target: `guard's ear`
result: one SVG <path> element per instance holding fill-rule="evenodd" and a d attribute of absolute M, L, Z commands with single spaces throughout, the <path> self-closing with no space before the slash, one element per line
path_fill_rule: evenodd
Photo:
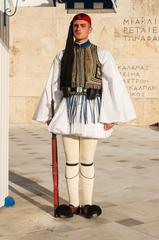
<path fill-rule="evenodd" d="M 92 26 L 91 28 L 90 26 L 89 33 L 91 33 L 93 29 Z"/>

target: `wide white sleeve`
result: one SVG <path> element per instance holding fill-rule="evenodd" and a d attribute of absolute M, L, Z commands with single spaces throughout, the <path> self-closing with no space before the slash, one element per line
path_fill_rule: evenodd
<path fill-rule="evenodd" d="M 133 104 L 122 77 L 119 71 L 116 63 L 112 55 L 109 51 L 105 53 L 105 61 L 103 61 L 102 68 L 102 97 L 101 102 L 100 117 L 99 121 L 102 123 L 123 122 L 125 122 L 136 118 L 136 115 L 135 110 Z"/>
<path fill-rule="evenodd" d="M 41 96 L 36 109 L 33 115 L 32 119 L 37 121 L 44 122 L 45 122 L 51 119 L 52 117 L 52 110 L 51 103 L 53 99 L 54 105 L 54 113 L 55 113 L 57 108 L 58 108 L 60 102 L 63 95 L 62 92 L 59 87 L 60 83 L 60 66 L 61 62 L 58 54 L 54 59 L 52 63 L 49 71 L 48 78 Z"/>

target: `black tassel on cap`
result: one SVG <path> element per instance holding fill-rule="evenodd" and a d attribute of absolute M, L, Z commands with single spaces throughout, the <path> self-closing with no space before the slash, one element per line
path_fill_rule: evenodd
<path fill-rule="evenodd" d="M 68 87 L 71 87 L 72 75 L 73 64 L 74 56 L 74 43 L 73 26 L 73 21 L 71 21 L 68 33 L 67 42 L 66 40 L 66 45 L 63 56 L 61 62 L 61 68 L 60 85 L 60 89 L 63 90 Z"/>

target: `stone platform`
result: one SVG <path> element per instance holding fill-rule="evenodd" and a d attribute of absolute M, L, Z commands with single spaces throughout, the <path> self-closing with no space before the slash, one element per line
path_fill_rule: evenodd
<path fill-rule="evenodd" d="M 76 215 L 72 218 L 68 219 L 53 218 L 53 205 L 51 161 L 50 134 L 48 134 L 46 126 L 42 124 L 18 124 L 10 126 L 10 196 L 14 197 L 16 202 L 16 206 L 7 208 L 4 207 L 0 209 L 0 240 L 62 240 L 66 238 L 70 240 L 129 240 L 155 240 L 159 239 L 159 190 L 158 184 L 159 178 L 159 151 L 158 147 L 159 139 L 158 127 L 154 127 L 153 129 L 133 126 L 117 126 L 112 136 L 108 139 L 99 141 L 95 157 L 95 165 L 96 173 L 93 200 L 95 204 L 99 204 L 103 211 L 102 215 L 93 219 L 87 219 Z M 58 141 L 59 145 L 58 149 L 60 174 L 59 179 L 60 203 L 68 203 L 68 198 L 64 174 L 65 158 L 60 135 Z"/>

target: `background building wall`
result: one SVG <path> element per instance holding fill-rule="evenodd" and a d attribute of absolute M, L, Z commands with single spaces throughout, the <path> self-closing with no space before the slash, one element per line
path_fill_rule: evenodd
<path fill-rule="evenodd" d="M 155 0 L 118 0 L 118 13 L 101 14 L 97 13 L 90 14 L 93 22 L 93 31 L 89 39 L 94 43 L 111 51 L 116 61 L 131 96 L 137 112 L 137 119 L 128 123 L 138 125 L 148 125 L 159 121 L 159 28 L 159 1 Z M 67 14 L 64 4 L 60 4 L 55 8 L 50 6 L 28 7 L 19 7 L 16 15 L 10 18 L 10 123 L 25 123 L 32 122 L 31 118 L 47 79 L 50 67 L 54 57 L 65 45 L 69 24 L 74 14 Z"/>

